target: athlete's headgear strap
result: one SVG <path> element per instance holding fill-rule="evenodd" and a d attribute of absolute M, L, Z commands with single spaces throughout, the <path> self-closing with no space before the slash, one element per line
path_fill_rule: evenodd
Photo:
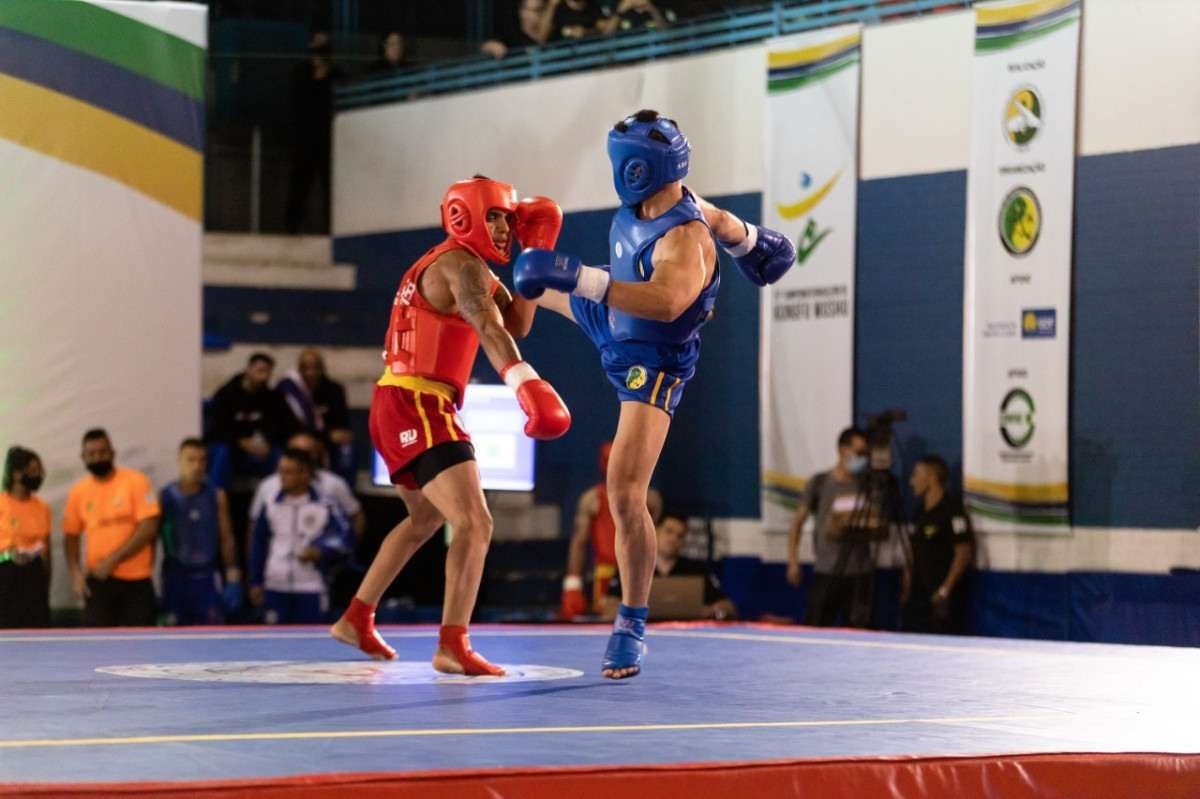
<path fill-rule="evenodd" d="M 489 209 L 498 209 L 511 216 L 515 214 L 517 206 L 517 195 L 515 189 L 509 184 L 483 177 L 476 177 L 453 183 L 446 192 L 441 205 L 441 218 L 443 228 L 450 237 L 480 257 L 498 264 L 507 264 L 510 258 L 512 237 L 510 232 L 509 244 L 503 253 L 496 248 L 486 221 Z"/>
<path fill-rule="evenodd" d="M 623 205 L 635 205 L 652 195 L 668 183 L 682 179 L 688 172 L 691 145 L 673 120 L 662 117 L 649 121 L 640 121 L 636 115 L 628 117 L 619 123 L 608 133 L 607 148 L 612 165 L 614 186 Z"/>

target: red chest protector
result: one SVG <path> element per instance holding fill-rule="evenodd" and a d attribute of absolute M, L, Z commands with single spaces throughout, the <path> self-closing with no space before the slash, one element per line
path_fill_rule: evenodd
<path fill-rule="evenodd" d="M 479 347 L 479 338 L 473 326 L 461 317 L 438 312 L 421 294 L 419 288 L 421 276 L 440 256 L 452 250 L 466 248 L 451 238 L 425 253 L 403 276 L 396 293 L 386 338 L 383 356 L 389 372 L 393 375 L 419 377 L 447 384 L 455 390 L 455 405 L 462 408 L 465 391 Z M 493 278 L 493 293 L 501 285 Z"/>

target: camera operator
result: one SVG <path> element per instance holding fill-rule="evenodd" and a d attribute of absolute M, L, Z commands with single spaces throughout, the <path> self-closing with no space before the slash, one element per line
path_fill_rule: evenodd
<path fill-rule="evenodd" d="M 930 455 L 919 459 L 913 471 L 910 482 L 914 494 L 920 502 L 910 539 L 912 552 L 912 567 L 904 570 L 902 584 L 903 628 L 907 631 L 937 633 L 961 633 L 965 631 L 966 606 L 963 579 L 971 567 L 973 556 L 973 531 L 960 499 L 946 492 L 949 471 L 946 463 L 940 456 Z"/>
<path fill-rule="evenodd" d="M 862 477 L 870 466 L 866 433 L 860 429 L 852 427 L 841 432 L 837 442 L 838 460 L 831 470 L 814 475 L 806 484 L 805 492 L 790 528 L 787 580 L 795 587 L 803 581 L 798 557 L 803 525 L 810 515 L 814 517 L 814 572 L 809 590 L 805 624 L 817 626 L 832 626 L 840 620 L 848 626 L 866 627 L 870 618 L 872 561 L 869 546 L 844 546 L 861 499 Z"/>

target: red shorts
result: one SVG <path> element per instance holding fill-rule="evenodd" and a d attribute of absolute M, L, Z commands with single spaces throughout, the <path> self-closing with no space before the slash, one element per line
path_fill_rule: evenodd
<path fill-rule="evenodd" d="M 369 417 L 369 433 L 375 448 L 381 454 L 394 483 L 412 489 L 418 489 L 418 483 L 409 468 L 417 458 L 436 446 L 450 442 L 470 442 L 470 437 L 461 425 L 453 403 L 437 393 L 415 390 L 399 386 L 375 385 Z"/>

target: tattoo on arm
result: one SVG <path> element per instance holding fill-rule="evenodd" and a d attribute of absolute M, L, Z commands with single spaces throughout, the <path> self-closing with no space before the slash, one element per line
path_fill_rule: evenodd
<path fill-rule="evenodd" d="M 499 314 L 499 310 L 492 296 L 491 288 L 486 269 L 476 264 L 470 264 L 461 270 L 454 295 L 461 315 L 478 328 L 491 313 Z"/>

